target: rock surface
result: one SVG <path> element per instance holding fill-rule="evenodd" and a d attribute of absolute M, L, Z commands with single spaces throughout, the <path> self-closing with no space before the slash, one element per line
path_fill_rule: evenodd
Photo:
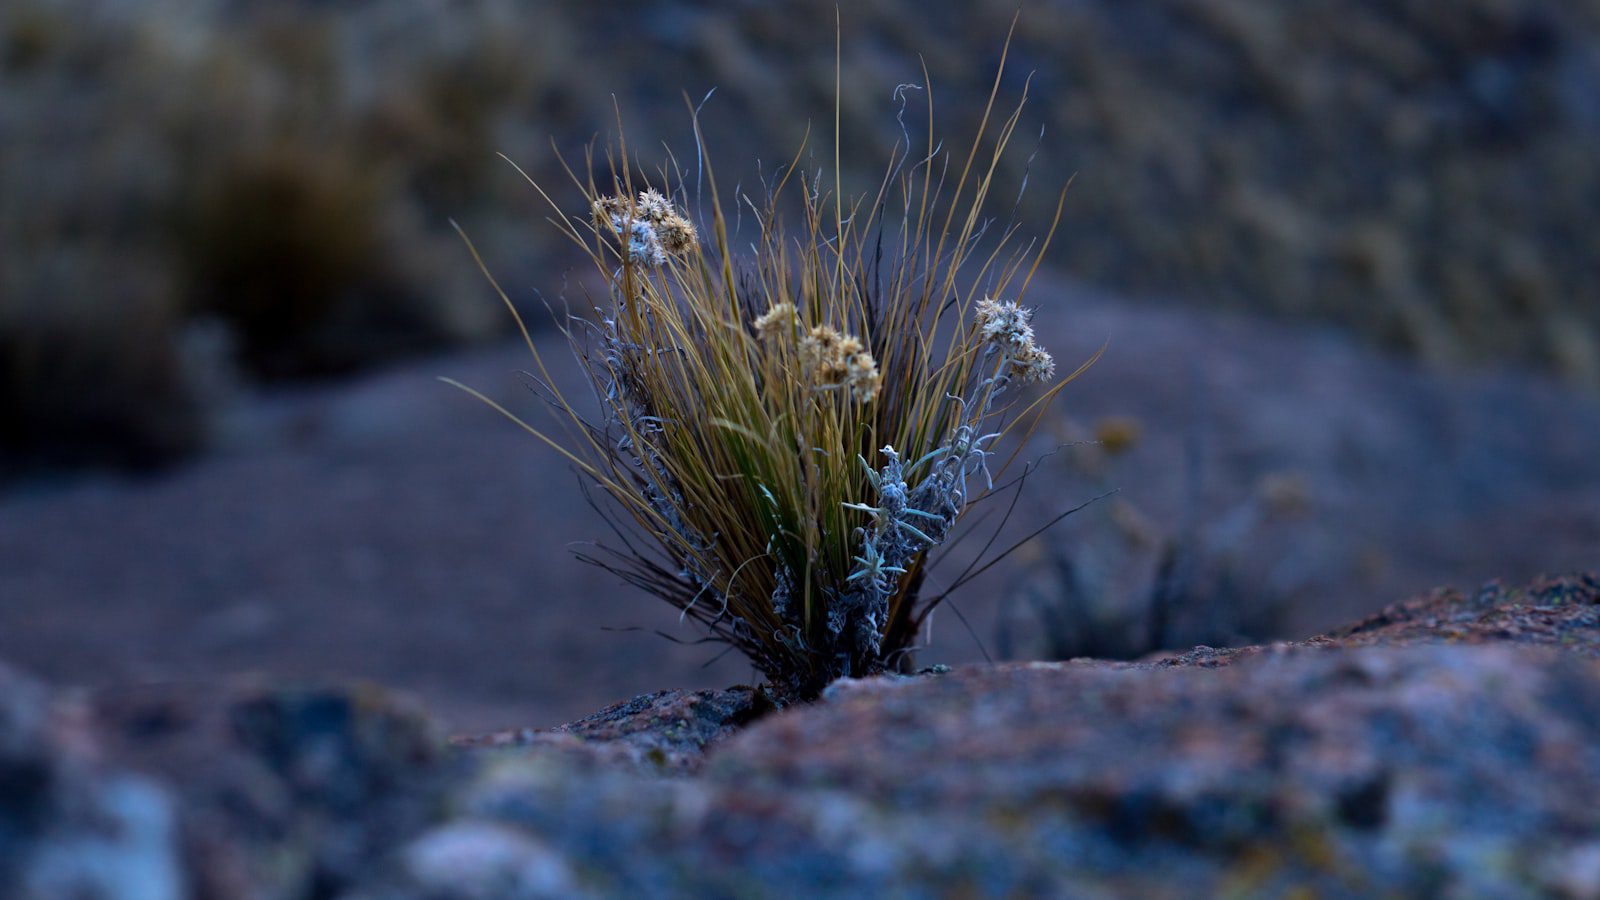
<path fill-rule="evenodd" d="M 103 765 L 97 756 L 86 716 L 72 705 L 53 705 L 43 687 L 0 665 L 0 896 L 29 898 L 110 897 L 156 900 L 176 896 L 184 880 L 177 842 L 177 812 L 171 795 L 149 779 Z"/>
<path fill-rule="evenodd" d="M 1470 597 L 1450 588 L 1394 604 L 1363 620 L 1297 645 L 1283 644 L 1273 646 L 1319 648 L 1408 645 L 1422 643 L 1474 644 L 1503 643 L 1555 646 L 1593 658 L 1600 658 L 1600 577 L 1588 574 L 1568 577 L 1539 579 L 1523 588 L 1509 588 L 1492 581 Z M 1150 664 L 1158 666 L 1221 665 L 1273 649 L 1259 646 L 1230 649 L 1198 648 L 1183 654 L 1155 659 Z"/>
<path fill-rule="evenodd" d="M 90 699 L 101 755 L 161 781 L 184 813 L 176 839 L 192 895 L 209 898 L 332 896 L 363 878 L 399 842 L 439 819 L 449 784 L 467 770 L 462 761 L 447 755 L 441 735 L 420 711 L 374 687 L 308 688 L 240 684 L 202 689 L 168 686 L 101 692 Z"/>
<path fill-rule="evenodd" d="M 506 732 L 444 744 L 415 710 L 372 689 L 169 688 L 51 699 L 42 687 L 0 671 L 0 880 L 5 897 L 108 896 L 471 898 L 583 896 L 898 895 L 1313 895 L 1600 896 L 1600 578 L 1578 575 L 1510 590 L 1494 584 L 1471 596 L 1445 592 L 1395 605 L 1368 620 L 1303 643 L 1175 655 L 1132 663 L 1075 662 L 962 667 L 943 675 L 838 682 L 818 704 L 768 713 L 752 689 L 648 694 L 552 732 Z"/>
<path fill-rule="evenodd" d="M 638 771 L 662 773 L 687 772 L 697 768 L 710 744 L 730 736 L 770 707 L 761 693 L 747 686 L 718 691 L 659 691 L 617 704 L 575 722 L 546 731 L 523 729 L 457 738 L 452 743 L 461 748 L 501 750 L 533 748 L 556 751 Z"/>

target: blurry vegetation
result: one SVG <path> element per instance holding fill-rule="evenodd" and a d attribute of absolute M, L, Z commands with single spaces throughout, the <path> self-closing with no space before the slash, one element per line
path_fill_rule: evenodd
<path fill-rule="evenodd" d="M 1247 495 L 1215 508 L 1206 505 L 1197 433 L 1188 437 L 1184 513 L 1172 521 L 1159 520 L 1122 495 L 1089 509 L 1062 529 L 1023 548 L 1024 560 L 1005 599 L 995 645 L 1001 657 L 1028 659 L 1137 659 L 1157 652 L 1203 645 L 1222 647 L 1257 643 L 1283 633 L 1286 615 L 1318 579 L 1316 552 L 1306 547 L 1300 523 L 1313 502 L 1303 478 L 1287 471 L 1264 476 Z M 1119 417 L 1102 421 L 1088 432 L 1067 421 L 1063 429 L 1087 437 L 1066 447 L 1066 466 L 1086 488 L 1098 491 L 1117 484 L 1117 461 L 1139 441 L 1138 421 Z"/>
<path fill-rule="evenodd" d="M 0 364 L 0 396 L 6 399 L 0 431 L 0 465 L 155 464 L 202 446 L 220 384 L 234 366 L 259 379 L 343 373 L 405 354 L 500 333 L 501 315 L 473 278 L 448 220 L 453 216 L 489 234 L 512 232 L 485 220 L 525 212 L 512 201 L 486 202 L 513 181 L 496 159 L 498 122 L 536 93 L 538 66 L 515 66 L 491 36 L 493 23 L 467 8 L 433 14 L 281 7 L 256 11 L 204 3 L 127 4 L 23 0 L 0 9 L 0 133 Z"/>
<path fill-rule="evenodd" d="M 66 466 L 108 462 L 137 467 L 151 466 L 197 448 L 203 437 L 202 391 L 186 365 L 181 325 L 165 298 L 166 290 L 147 273 L 96 271 L 93 253 L 77 258 L 57 256 L 58 270 L 29 270 L 32 282 L 20 283 L 15 268 L 0 269 L 0 292 L 0 388 L 0 477 L 11 467 Z M 99 292 L 90 299 L 73 294 L 85 277 L 101 282 Z"/>
<path fill-rule="evenodd" d="M 1343 324 L 1384 344 L 1445 363 L 1511 361 L 1544 365 L 1592 385 L 1600 384 L 1600 290 L 1591 271 L 1600 240 L 1600 2 L 1589 0 L 1315 0 L 1285 4 L 1262 0 L 1101 1 L 1026 5 L 1015 49 L 1018 78 L 1031 71 L 1046 141 L 1032 165 L 1034 178 L 1079 173 L 1055 260 L 1082 277 L 1111 286 Z M 983 41 L 1011 16 L 1015 3 L 911 6 L 886 0 L 852 6 L 845 17 L 847 65 L 857 84 L 921 80 L 910 61 L 923 52 L 942 91 L 941 108 L 967 114 L 978 105 Z M 748 14 L 754 59 L 812 59 L 816 37 L 793 21 L 827 20 L 832 5 L 816 0 L 808 17 L 786 5 Z M 768 110 L 790 110 L 817 87 L 797 80 L 787 89 L 765 82 L 757 95 Z M 865 136 L 895 127 L 882 102 L 854 110 L 846 132 Z M 742 82 L 725 71 L 707 81 L 738 91 Z M 1008 175 L 1020 182 L 1020 158 Z M 725 48 L 724 65 L 741 59 Z"/>
<path fill-rule="evenodd" d="M 548 135 L 569 149 L 610 128 L 613 92 L 629 120 L 635 149 L 688 142 L 683 97 L 718 89 L 705 114 L 708 141 L 732 161 L 761 156 L 769 170 L 796 146 L 807 124 L 832 120 L 832 2 L 544 4 L 535 10 L 508 1 L 248 4 L 231 0 L 11 0 L 0 8 L 0 343 L 81 340 L 64 355 L 91 355 L 108 378 L 146 386 L 114 405 L 56 379 L 65 366 L 28 371 L 8 360 L 4 391 L 56 410 L 47 420 L 11 420 L 5 430 L 45 447 L 77 403 L 159 420 L 186 403 L 183 377 L 152 379 L 137 373 L 176 370 L 183 330 L 198 318 L 231 322 L 248 371 L 267 377 L 344 371 L 422 348 L 494 334 L 501 321 L 467 275 L 447 218 L 461 219 L 513 286 L 542 283 L 559 249 L 527 252 L 533 210 L 493 152 L 501 150 L 556 183 Z M 1377 342 L 1442 363 L 1521 361 L 1600 385 L 1600 295 L 1592 265 L 1600 246 L 1600 0 L 1312 0 L 1286 5 L 1265 0 L 1091 0 L 1026 7 L 1005 89 L 1016 94 L 1031 70 L 1034 97 L 1017 140 L 1045 131 L 1038 155 L 1022 152 L 996 172 L 995 190 L 1014 194 L 1027 173 L 1051 183 L 1079 173 L 1052 263 L 1114 288 L 1339 323 Z M 971 130 L 1013 2 L 912 6 L 902 0 L 864 0 L 843 10 L 845 165 L 863 190 L 898 133 L 894 85 L 923 80 L 917 54 L 926 58 L 948 134 Z M 141 337 L 137 347 L 89 351 L 120 334 Z M 1048 217 L 1034 191 L 1018 214 Z"/>

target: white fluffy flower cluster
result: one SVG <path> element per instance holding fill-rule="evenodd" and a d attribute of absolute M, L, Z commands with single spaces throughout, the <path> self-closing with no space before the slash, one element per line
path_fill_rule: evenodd
<path fill-rule="evenodd" d="M 1011 301 L 1002 302 L 986 297 L 976 307 L 978 330 L 983 340 L 1004 354 L 1009 366 L 1010 374 L 1025 383 L 1044 381 L 1054 376 L 1055 368 L 1053 357 L 1036 343 L 1031 321 L 1031 311 Z"/>
<path fill-rule="evenodd" d="M 670 200 L 658 191 L 647 189 L 640 192 L 632 205 L 624 196 L 600 197 L 593 202 L 592 210 L 596 225 L 624 238 L 628 261 L 636 265 L 659 266 L 666 264 L 668 256 L 685 256 L 694 250 L 699 241 L 694 226 L 674 208 Z"/>
<path fill-rule="evenodd" d="M 781 302 L 774 305 L 765 313 L 755 320 L 754 327 L 759 340 L 768 341 L 791 336 L 798 323 L 798 315 L 793 303 Z"/>

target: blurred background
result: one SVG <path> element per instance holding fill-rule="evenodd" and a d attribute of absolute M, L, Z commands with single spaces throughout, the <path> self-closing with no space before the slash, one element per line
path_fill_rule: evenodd
<path fill-rule="evenodd" d="M 577 205 L 556 153 L 581 166 L 586 142 L 614 135 L 619 112 L 640 162 L 694 164 L 687 103 L 700 104 L 720 182 L 753 192 L 813 127 L 813 151 L 831 156 L 836 8 L 823 2 L 676 2 L 9 0 L 0 7 L 0 658 L 71 685 L 234 676 L 367 678 L 422 695 L 455 728 L 551 724 L 646 690 L 749 680 L 749 668 L 693 641 L 673 610 L 571 560 L 567 543 L 604 536 L 561 460 L 433 376 L 454 376 L 536 416 L 507 318 L 449 224 L 458 221 L 533 320 L 562 295 L 571 263 L 538 197 L 498 152 Z M 1062 510 L 1117 490 L 973 582 L 938 616 L 924 662 L 1140 654 L 1163 648 L 1306 636 L 1431 586 L 1600 566 L 1600 1 L 1590 0 L 1150 0 L 1061 0 L 1025 3 L 999 93 L 1003 108 L 1030 97 L 996 195 L 1043 231 L 1061 185 L 1075 175 L 1062 225 L 1032 296 L 1043 341 L 1064 361 L 1106 355 L 1070 389 L 1023 459 L 1040 457 L 996 549 Z M 993 79 L 1016 4 L 863 0 L 841 9 L 845 184 L 871 188 L 904 126 L 919 144 L 929 131 L 925 92 L 896 86 L 932 82 L 935 132 L 963 154 Z M 993 515 L 946 562 L 953 581 L 1002 517 Z"/>

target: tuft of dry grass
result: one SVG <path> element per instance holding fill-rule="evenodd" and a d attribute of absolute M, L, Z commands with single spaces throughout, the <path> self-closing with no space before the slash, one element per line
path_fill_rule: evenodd
<path fill-rule="evenodd" d="M 621 529 L 622 547 L 584 557 L 661 598 L 748 657 L 769 680 L 779 700 L 808 699 L 834 678 L 905 668 L 921 625 L 939 601 L 922 594 L 930 549 L 946 541 L 966 508 L 994 487 L 997 442 L 1016 429 L 1027 430 L 1070 377 L 1056 380 L 1054 360 L 1036 343 L 1022 299 L 1050 239 L 1023 240 L 1015 223 L 1002 227 L 988 213 L 995 170 L 1015 134 L 1026 97 L 1008 114 L 995 113 L 998 74 L 970 152 L 954 159 L 929 137 L 924 147 L 898 142 L 876 192 L 853 198 L 792 163 L 760 202 L 739 196 L 757 222 L 748 246 L 733 229 L 702 140 L 690 175 L 669 162 L 653 180 L 636 173 L 621 142 L 600 178 L 591 153 L 579 215 L 549 197 L 557 227 L 587 254 L 606 291 L 587 314 L 571 316 L 562 326 L 600 401 L 597 413 L 557 390 L 533 342 L 537 381 L 565 427 L 561 432 L 518 423 L 565 455 L 596 486 Z M 703 240 L 684 213 L 694 199 L 707 210 Z M 703 165 L 705 193 L 694 190 Z"/>

